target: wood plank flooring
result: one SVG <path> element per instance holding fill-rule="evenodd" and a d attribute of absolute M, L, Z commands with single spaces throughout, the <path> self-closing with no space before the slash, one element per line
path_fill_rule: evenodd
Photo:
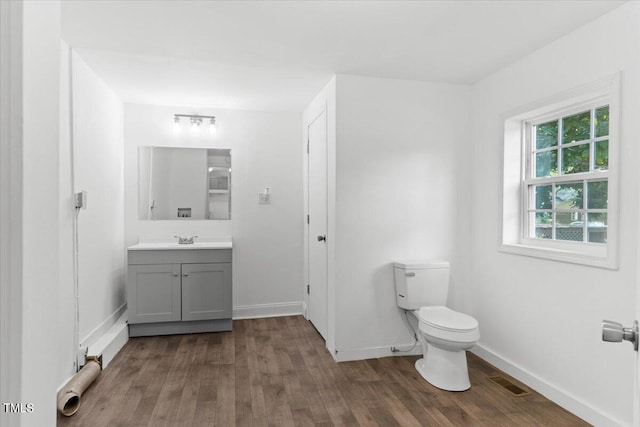
<path fill-rule="evenodd" d="M 533 393 L 517 398 L 487 378 L 496 375 L 508 376 L 472 354 L 468 355 L 472 389 L 461 393 L 440 391 L 422 379 L 413 366 L 417 356 L 391 357 L 351 362 L 335 363 L 324 346 L 324 342 L 310 323 L 300 316 L 234 321 L 232 332 L 132 338 L 83 396 L 79 411 L 71 417 L 58 416 L 58 426 L 330 426 L 584 426 L 588 424 L 514 380 L 517 385 Z"/>

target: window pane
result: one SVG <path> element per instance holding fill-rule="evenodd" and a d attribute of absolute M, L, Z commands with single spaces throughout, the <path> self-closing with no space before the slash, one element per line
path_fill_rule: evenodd
<path fill-rule="evenodd" d="M 607 213 L 588 213 L 588 221 L 587 225 L 588 239 L 589 242 L 600 243 L 607 243 Z"/>
<path fill-rule="evenodd" d="M 563 118 L 563 134 L 562 143 L 565 144 L 577 141 L 585 140 L 590 138 L 590 110 L 585 112 Z"/>
<path fill-rule="evenodd" d="M 609 134 L 609 106 L 605 106 L 595 110 L 595 137 L 605 136 Z"/>
<path fill-rule="evenodd" d="M 556 184 L 556 209 L 561 210 L 565 210 L 582 209 L 583 205 L 583 184 L 580 182 L 574 182 L 570 183 Z"/>
<path fill-rule="evenodd" d="M 608 181 L 595 181 L 587 183 L 588 189 L 588 196 L 587 209 L 607 209 L 608 205 Z"/>
<path fill-rule="evenodd" d="M 552 239 L 552 214 L 547 212 L 536 212 L 532 213 L 535 217 L 535 238 Z"/>
<path fill-rule="evenodd" d="M 536 149 L 540 149 L 555 146 L 558 144 L 558 121 L 556 121 L 540 124 L 535 126 L 536 144 Z"/>
<path fill-rule="evenodd" d="M 582 213 L 575 212 L 571 213 L 560 213 L 556 214 L 556 240 L 583 241 L 584 229 L 584 223 L 583 219 L 584 215 Z"/>
<path fill-rule="evenodd" d="M 536 177 L 554 176 L 557 175 L 557 150 L 552 150 L 545 152 L 541 153 L 537 153 L 535 158 L 536 164 Z"/>
<path fill-rule="evenodd" d="M 535 186 L 535 209 L 552 209 L 552 205 L 553 189 L 552 185 L 546 185 L 542 186 Z"/>
<path fill-rule="evenodd" d="M 603 141 L 599 141 L 595 143 L 595 156 L 594 165 L 595 169 L 600 170 L 608 170 L 608 147 L 609 143 L 608 139 Z"/>
<path fill-rule="evenodd" d="M 583 144 L 562 149 L 562 174 L 568 174 L 584 172 L 588 172 L 590 164 L 589 157 L 589 144 Z"/>

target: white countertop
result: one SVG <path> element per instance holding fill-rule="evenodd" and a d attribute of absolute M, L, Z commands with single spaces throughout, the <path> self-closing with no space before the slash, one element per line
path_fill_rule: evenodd
<path fill-rule="evenodd" d="M 176 242 L 147 242 L 139 243 L 128 248 L 130 250 L 182 250 L 205 249 L 232 249 L 232 240 L 226 240 L 224 241 L 210 241 L 196 242 L 192 244 L 179 244 Z"/>

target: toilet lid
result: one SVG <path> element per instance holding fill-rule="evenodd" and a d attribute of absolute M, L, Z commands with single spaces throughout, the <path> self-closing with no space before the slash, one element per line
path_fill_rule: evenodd
<path fill-rule="evenodd" d="M 440 329 L 454 331 L 468 331 L 476 329 L 479 326 L 477 320 L 470 316 L 459 312 L 454 311 L 444 306 L 435 306 L 431 307 L 422 307 L 419 311 L 419 317 L 421 321 L 430 326 Z"/>

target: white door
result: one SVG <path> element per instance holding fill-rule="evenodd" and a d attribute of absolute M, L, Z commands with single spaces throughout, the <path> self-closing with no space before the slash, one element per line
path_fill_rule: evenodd
<path fill-rule="evenodd" d="M 602 331 L 602 337 L 603 341 L 620 342 L 624 340 L 629 341 L 634 345 L 635 351 L 635 367 L 633 368 L 635 372 L 634 378 L 633 415 L 633 423 L 634 427 L 640 427 L 640 351 L 639 353 L 640 329 L 639 325 L 640 317 L 640 277 L 636 277 L 636 319 L 632 325 L 624 325 L 615 321 L 603 320 Z"/>
<path fill-rule="evenodd" d="M 308 318 L 326 341 L 327 335 L 328 312 L 327 289 L 327 239 L 331 237 L 327 235 L 327 145 L 326 112 L 322 112 L 308 127 L 308 213 L 309 217 L 308 238 L 309 278 L 308 297 Z"/>
<path fill-rule="evenodd" d="M 636 352 L 636 371 L 634 391 L 634 427 L 640 427 L 640 352 Z M 636 284 L 637 288 L 636 293 L 636 321 L 640 322 L 640 278 L 637 278 L 637 282 Z M 640 337 L 636 337 L 636 339 L 640 339 Z"/>

